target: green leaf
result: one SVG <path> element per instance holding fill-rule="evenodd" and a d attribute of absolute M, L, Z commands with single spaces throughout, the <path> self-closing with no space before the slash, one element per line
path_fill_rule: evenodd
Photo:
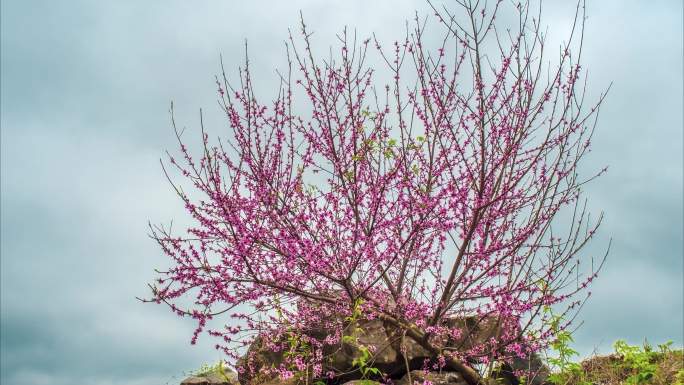
<path fill-rule="evenodd" d="M 363 379 L 359 381 L 359 385 L 376 385 L 377 383 L 375 381 L 364 379 Z"/>
<path fill-rule="evenodd" d="M 344 335 L 342 338 L 342 342 L 351 344 L 355 342 L 357 340 L 352 336 L 348 335 Z"/>
<path fill-rule="evenodd" d="M 368 372 L 372 374 L 379 375 L 381 374 L 381 372 L 378 368 L 372 367 L 370 369 L 369 367 L 367 372 Z"/>

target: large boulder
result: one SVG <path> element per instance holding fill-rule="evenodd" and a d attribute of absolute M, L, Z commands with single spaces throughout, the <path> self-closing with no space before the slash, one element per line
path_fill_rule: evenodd
<path fill-rule="evenodd" d="M 354 365 L 355 360 L 361 359 L 368 355 L 365 359 L 367 366 L 376 368 L 384 373 L 395 373 L 402 370 L 404 364 L 399 360 L 400 356 L 393 346 L 388 330 L 381 320 L 364 320 L 351 325 L 345 330 L 344 337 L 338 345 L 325 346 L 324 354 L 326 358 L 323 371 L 333 370 L 337 373 L 346 373 L 340 376 L 339 380 L 353 380 L 361 377 L 358 365 Z M 263 338 L 259 336 L 255 340 L 246 353 L 237 363 L 239 373 L 239 381 L 241 385 L 265 383 L 276 378 L 275 374 L 265 373 L 265 369 L 272 367 L 278 367 L 286 361 L 284 351 L 275 352 L 267 348 L 264 343 Z M 320 340 L 328 334 L 323 330 L 314 330 L 306 333 Z"/>
<path fill-rule="evenodd" d="M 503 365 L 494 373 L 495 377 L 506 380 L 505 385 L 519 385 L 521 383 L 515 374 L 516 371 L 523 371 L 529 375 L 524 383 L 527 385 L 552 385 L 548 379 L 551 373 L 549 369 L 544 363 L 539 355 L 535 353 L 533 353 L 526 358 L 514 357 L 511 362 Z"/>
<path fill-rule="evenodd" d="M 446 371 L 438 372 L 426 372 L 422 370 L 412 370 L 396 382 L 396 385 L 412 385 L 417 383 L 423 385 L 427 380 L 433 385 L 468 385 L 467 383 L 459 373 Z"/>
<path fill-rule="evenodd" d="M 233 372 L 228 369 L 224 369 L 224 374 L 213 372 L 209 373 L 195 376 L 191 376 L 185 379 L 181 383 L 181 385 L 237 385 L 238 383 L 237 374 Z"/>
<path fill-rule="evenodd" d="M 369 356 L 367 359 L 368 366 L 374 367 L 385 373 L 393 373 L 397 370 L 396 366 L 399 359 L 399 354 L 393 347 L 388 328 L 382 321 L 376 319 L 368 321 L 360 321 L 355 325 L 351 325 L 339 345 L 327 347 L 324 354 L 330 358 L 326 363 L 327 369 L 331 369 L 339 372 L 351 372 L 357 369 L 353 362 L 364 357 L 364 351 Z"/>
<path fill-rule="evenodd" d="M 461 331 L 460 337 L 456 339 L 450 338 L 443 342 L 444 346 L 461 351 L 466 351 L 487 341 L 491 338 L 495 338 L 499 332 L 498 320 L 494 317 L 486 317 L 469 316 L 465 317 L 457 317 L 445 319 L 444 326 L 453 329 L 455 328 Z M 389 333 L 393 342 L 393 346 L 400 356 L 400 363 L 405 367 L 407 362 L 410 369 L 422 369 L 425 360 L 434 360 L 434 355 L 423 347 L 417 342 L 411 338 L 405 337 L 402 338 L 400 331 L 396 330 Z M 454 370 L 457 368 L 452 368 L 447 366 L 444 370 Z"/>
<path fill-rule="evenodd" d="M 241 385 L 245 385 L 255 383 L 264 383 L 275 378 L 275 375 L 264 373 L 263 368 L 278 367 L 284 362 L 284 353 L 281 351 L 273 351 L 265 346 L 263 336 L 257 336 L 250 346 L 246 354 L 237 361 L 236 366 L 238 370 L 238 380 Z"/>
<path fill-rule="evenodd" d="M 422 369 L 426 360 L 434 362 L 436 357 L 412 338 L 403 336 L 401 331 L 382 321 L 376 319 L 359 321 L 354 331 L 349 334 L 354 337 L 359 337 L 353 342 L 343 341 L 340 346 L 332 349 L 327 355 L 331 358 L 328 364 L 331 369 L 340 372 L 348 372 L 353 369 L 352 361 L 361 355 L 361 346 L 370 349 L 373 353 L 369 363 L 384 373 L 392 377 L 405 373 L 408 365 L 409 370 L 415 370 Z M 498 331 L 496 318 L 491 317 L 480 319 L 474 317 L 468 317 L 448 319 L 445 323 L 450 328 L 458 328 L 462 331 L 460 339 L 444 341 L 445 345 L 460 350 L 464 351 L 483 343 L 496 335 Z M 457 369 L 447 365 L 442 369 L 453 371 Z"/>
<path fill-rule="evenodd" d="M 459 339 L 447 341 L 448 346 L 461 351 L 465 351 L 484 343 L 492 338 L 497 339 L 500 333 L 500 322 L 498 318 L 493 316 L 488 317 L 469 316 L 458 318 L 451 318 L 447 320 L 447 325 L 451 328 L 458 328 L 463 331 Z M 502 384 L 518 385 L 520 382 L 514 373 L 518 371 L 522 371 L 528 373 L 528 377 L 524 384 L 531 385 L 549 385 L 548 378 L 550 374 L 550 370 L 544 363 L 538 354 L 533 353 L 525 357 L 514 356 L 509 363 L 504 364 L 495 374 L 499 380 L 505 380 Z"/>
<path fill-rule="evenodd" d="M 361 379 L 363 375 L 355 363 L 360 358 L 365 357 L 367 367 L 377 368 L 382 373 L 393 378 L 399 378 L 407 372 L 423 369 L 425 361 L 435 362 L 436 357 L 417 342 L 408 337 L 402 337 L 401 331 L 380 320 L 360 320 L 345 329 L 344 336 L 338 344 L 333 346 L 326 345 L 323 353 L 326 358 L 322 372 L 333 371 L 340 374 L 336 379 L 336 383 Z M 255 385 L 277 380 L 276 375 L 263 369 L 276 368 L 286 361 L 284 351 L 273 351 L 265 346 L 262 338 L 258 336 L 245 355 L 237 362 L 240 385 Z M 447 346 L 462 351 L 466 351 L 485 342 L 498 337 L 500 323 L 496 317 L 482 317 L 470 316 L 445 320 L 445 326 L 460 329 L 461 333 L 458 338 L 450 338 L 443 343 Z M 516 358 L 501 368 L 496 375 L 512 385 L 517 385 L 518 381 L 513 374 L 519 370 L 535 373 L 526 384 L 541 385 L 546 383 L 549 371 L 537 354 L 533 354 L 527 358 Z M 318 340 L 324 339 L 331 331 L 321 329 L 307 331 L 307 335 Z M 457 369 L 447 365 L 441 369 L 446 373 L 455 373 Z"/>
<path fill-rule="evenodd" d="M 312 380 L 307 381 L 301 376 L 294 376 L 287 379 L 283 379 L 275 377 L 267 381 L 259 384 L 262 385 L 312 385 Z"/>

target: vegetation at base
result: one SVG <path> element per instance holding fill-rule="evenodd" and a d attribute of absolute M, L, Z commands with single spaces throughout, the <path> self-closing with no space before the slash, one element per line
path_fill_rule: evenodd
<path fill-rule="evenodd" d="M 567 334 L 558 339 L 552 348 L 557 352 L 564 352 L 557 358 L 548 359 L 555 370 L 550 379 L 555 385 L 592 385 L 596 384 L 607 385 L 684 385 L 684 349 L 672 349 L 672 340 L 660 345 L 655 348 L 647 342 L 642 345 L 629 345 L 623 340 L 619 340 L 614 343 L 615 352 L 609 355 L 591 357 L 579 363 L 570 361 L 569 357 L 578 354 L 567 345 L 572 341 L 571 335 Z"/>
<path fill-rule="evenodd" d="M 579 356 L 577 352 L 569 346 L 574 340 L 569 332 L 561 332 L 551 346 L 552 354 L 546 359 L 553 372 L 549 378 L 550 383 L 558 385 L 684 385 L 684 349 L 672 349 L 672 340 L 654 347 L 646 341 L 641 345 L 629 345 L 625 340 L 619 340 L 614 343 L 614 353 L 607 355 L 591 357 L 580 362 L 573 361 L 572 357 Z M 222 360 L 214 364 L 203 364 L 199 369 L 189 372 L 191 376 L 205 377 L 216 374 L 228 379 L 227 375 L 230 371 Z M 368 364 L 367 359 L 362 349 L 362 355 L 355 360 L 355 366 L 363 373 L 363 378 L 356 383 L 361 384 L 377 384 L 367 378 L 375 373 L 376 369 Z M 324 380 L 314 381 L 314 385 L 325 385 Z"/>
<path fill-rule="evenodd" d="M 358 339 L 355 335 L 364 331 L 358 327 L 357 323 L 362 314 L 361 309 L 361 305 L 365 302 L 361 299 L 357 299 L 354 303 L 351 316 L 345 318 L 346 320 L 353 329 L 352 335 L 344 335 L 342 338 L 343 342 L 356 346 L 360 353 L 360 356 L 354 358 L 352 365 L 359 370 L 362 375 L 362 381 L 367 381 L 370 376 L 379 376 L 383 373 L 377 368 L 373 367 L 371 362 L 372 355 L 368 347 L 359 343 Z M 367 385 L 366 382 L 362 382 L 363 385 Z"/>
<path fill-rule="evenodd" d="M 227 367 L 226 367 L 223 360 L 219 360 L 217 363 L 213 364 L 204 363 L 200 368 L 189 372 L 189 375 L 199 377 L 207 377 L 213 374 L 216 374 L 227 380 L 229 379 L 228 374 L 231 370 Z"/>

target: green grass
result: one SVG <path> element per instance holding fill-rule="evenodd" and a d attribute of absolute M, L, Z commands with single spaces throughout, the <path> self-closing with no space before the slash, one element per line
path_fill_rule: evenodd
<path fill-rule="evenodd" d="M 197 377 L 207 377 L 213 374 L 218 375 L 227 380 L 229 379 L 228 374 L 231 372 L 229 368 L 225 366 L 224 362 L 220 359 L 217 363 L 213 364 L 204 363 L 200 368 L 189 372 L 189 375 Z"/>
<path fill-rule="evenodd" d="M 647 343 L 641 345 L 630 345 L 621 339 L 614 343 L 614 353 L 603 356 L 594 356 L 579 363 L 571 362 L 561 367 L 555 367 L 556 371 L 552 376 L 553 383 L 557 385 L 589 385 L 593 384 L 610 385 L 684 385 L 684 349 L 673 349 L 671 340 L 655 348 Z"/>

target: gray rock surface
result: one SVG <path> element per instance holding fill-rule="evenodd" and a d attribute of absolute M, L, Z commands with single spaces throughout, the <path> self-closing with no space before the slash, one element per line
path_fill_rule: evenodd
<path fill-rule="evenodd" d="M 426 380 L 429 381 L 434 385 L 468 385 L 467 383 L 459 373 L 446 371 L 444 372 L 430 372 L 426 373 L 421 370 L 415 370 L 406 374 L 406 375 L 396 382 L 396 385 L 412 385 L 417 383 L 422 385 Z"/>
<path fill-rule="evenodd" d="M 529 375 L 525 384 L 530 385 L 550 385 L 548 378 L 550 375 L 550 370 L 543 362 L 541 358 L 538 354 L 533 354 L 526 358 L 515 357 L 510 364 L 503 365 L 495 375 L 500 378 L 504 379 L 508 382 L 505 384 L 515 385 L 519 385 L 520 382 L 513 373 L 518 370 L 527 372 Z"/>
<path fill-rule="evenodd" d="M 412 339 L 401 335 L 399 331 L 380 320 L 360 320 L 354 325 L 349 325 L 345 331 L 343 339 L 337 346 L 325 346 L 324 356 L 328 358 L 324 363 L 323 373 L 331 370 L 337 373 L 344 373 L 336 380 L 342 382 L 362 379 L 362 373 L 353 365 L 355 360 L 361 357 L 366 349 L 371 353 L 366 366 L 376 368 L 386 375 L 396 378 L 406 372 L 407 368 L 412 371 L 422 369 L 425 360 L 434 360 L 433 355 Z M 448 327 L 462 329 L 461 337 L 443 342 L 446 346 L 463 351 L 467 350 L 499 335 L 499 323 L 496 317 L 471 317 L 451 318 L 445 322 Z M 526 359 L 516 358 L 509 364 L 503 366 L 497 375 L 512 385 L 517 385 L 518 381 L 512 373 L 517 370 L 532 371 L 536 375 L 528 380 L 528 385 L 544 385 L 550 372 L 538 355 L 533 355 Z M 273 352 L 263 346 L 263 341 L 259 336 L 250 347 L 247 353 L 236 365 L 245 369 L 250 366 L 257 372 L 262 368 L 279 366 L 285 362 L 285 352 Z M 240 385 L 254 385 L 279 381 L 272 375 L 267 375 L 262 372 L 256 375 L 247 370 L 239 376 Z M 442 368 L 444 375 L 434 378 L 444 384 L 448 381 L 455 381 L 455 368 L 447 367 Z M 317 329 L 306 332 L 310 336 L 321 341 L 330 331 Z"/>
<path fill-rule="evenodd" d="M 236 373 L 226 370 L 225 376 L 218 373 L 211 373 L 206 375 L 198 376 L 192 376 L 187 378 L 181 382 L 181 385 L 238 385 L 237 377 Z"/>
<path fill-rule="evenodd" d="M 283 352 L 274 352 L 265 347 L 261 336 L 257 336 L 253 343 L 250 346 L 246 354 L 236 363 L 236 367 L 245 369 L 238 376 L 239 383 L 242 385 L 247 385 L 251 383 L 262 383 L 273 379 L 273 376 L 267 376 L 254 373 L 247 368 L 251 367 L 256 372 L 265 367 L 278 366 L 283 362 L 284 358 Z"/>
<path fill-rule="evenodd" d="M 362 348 L 366 348 L 370 350 L 371 356 L 368 361 L 369 366 L 373 366 L 384 372 L 389 373 L 394 371 L 400 358 L 398 352 L 393 348 L 391 337 L 382 321 L 376 320 L 362 321 L 354 328 L 350 328 L 348 333 L 344 333 L 349 337 L 338 346 L 328 348 L 331 359 L 328 365 L 331 369 L 339 371 L 350 371 L 354 370 L 353 361 L 363 356 Z"/>

